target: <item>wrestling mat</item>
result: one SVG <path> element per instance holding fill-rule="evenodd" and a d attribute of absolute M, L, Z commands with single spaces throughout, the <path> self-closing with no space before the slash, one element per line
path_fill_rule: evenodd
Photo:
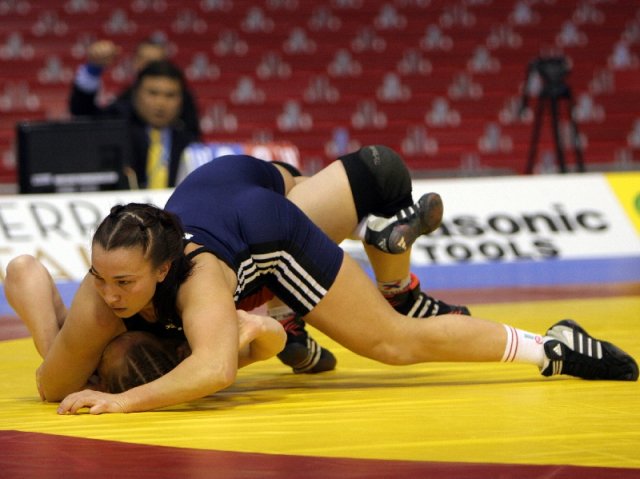
<path fill-rule="evenodd" d="M 569 378 L 542 378 L 535 367 L 509 364 L 433 364 L 404 367 L 385 366 L 356 356 L 312 329 L 312 336 L 335 353 L 339 362 L 337 371 L 316 375 L 294 375 L 276 359 L 242 369 L 234 387 L 199 401 L 160 410 L 136 414 L 58 416 L 55 405 L 39 402 L 33 378 L 39 359 L 29 337 L 0 340 L 0 478 L 90 477 L 187 478 L 341 477 L 350 478 L 432 477 L 447 478 L 640 478 L 640 387 L 638 383 L 587 381 Z M 640 285 L 633 285 L 622 294 L 542 299 L 535 297 L 510 299 L 504 291 L 492 302 L 479 301 L 470 305 L 474 314 L 540 333 L 560 318 L 573 317 L 594 336 L 608 339 L 640 359 Z M 4 317 L 4 331 L 15 332 L 22 328 L 15 318 Z"/>

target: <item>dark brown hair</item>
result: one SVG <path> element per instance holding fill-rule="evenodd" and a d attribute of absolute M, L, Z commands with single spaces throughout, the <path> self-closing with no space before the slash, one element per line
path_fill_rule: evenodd
<path fill-rule="evenodd" d="M 165 324 L 172 323 L 177 326 L 181 321 L 175 307 L 178 288 L 190 274 L 194 263 L 184 255 L 184 231 L 178 216 L 149 204 L 130 203 L 125 205 L 114 206 L 109 214 L 99 225 L 93 237 L 93 244 L 97 244 L 106 251 L 122 248 L 141 248 L 144 256 L 156 268 L 166 262 L 172 263 L 165 279 L 157 285 L 153 300 L 154 307 L 158 320 Z"/>
<path fill-rule="evenodd" d="M 148 383 L 164 375 L 170 371 L 183 359 L 178 350 L 179 342 L 175 340 L 157 338 L 151 333 L 139 331 L 125 332 L 117 337 L 108 345 L 102 357 L 110 357 L 110 351 L 115 349 L 114 354 L 115 359 L 108 359 L 99 366 L 98 370 L 100 377 L 100 382 L 107 391 L 114 394 L 123 392 L 135 387 Z"/>

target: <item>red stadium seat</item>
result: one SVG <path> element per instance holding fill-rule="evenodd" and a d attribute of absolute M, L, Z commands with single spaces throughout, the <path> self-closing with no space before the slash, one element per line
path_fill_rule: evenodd
<path fill-rule="evenodd" d="M 82 61 L 83 47 L 94 38 L 110 38 L 123 47 L 122 66 L 139 40 L 161 30 L 174 47 L 172 59 L 186 70 L 200 54 L 216 72 L 210 75 L 187 74 L 190 85 L 196 94 L 205 121 L 212 106 L 222 104 L 236 122 L 234 128 L 210 129 L 204 133 L 212 140 L 251 140 L 257 134 L 292 141 L 298 146 L 303 162 L 310 157 L 314 166 L 332 160 L 330 145 L 335 128 L 348 128 L 353 144 L 381 141 L 404 152 L 411 167 L 418 170 L 468 171 L 478 165 L 485 170 L 520 172 L 526 160 L 531 134 L 531 121 L 518 118 L 517 111 L 529 62 L 543 55 L 565 55 L 572 64 L 567 81 L 576 99 L 587 92 L 602 111 L 603 123 L 587 119 L 578 127 L 585 140 L 586 164 L 614 164 L 620 149 L 628 148 L 627 138 L 640 114 L 640 67 L 611 70 L 609 59 L 631 21 L 638 22 L 639 8 L 634 2 L 584 2 L 580 0 L 557 2 L 450 2 L 443 0 L 424 2 L 390 2 L 383 0 L 356 1 L 353 8 L 334 2 L 212 2 L 191 0 L 83 2 L 52 0 L 32 3 L 28 12 L 8 11 L 0 16 L 0 59 L 4 68 L 0 84 L 0 106 L 3 92 L 24 80 L 39 103 L 34 110 L 16 113 L 63 118 L 72 74 Z M 312 120 L 311 130 L 282 131 L 277 120 L 288 102 L 295 102 Z M 513 142 L 511 151 L 482 152 L 478 141 L 492 122 Z M 248 78 L 261 93 L 259 104 L 242 104 L 234 94 L 242 78 Z M 436 100 L 445 100 L 453 114 L 450 121 L 436 125 L 427 118 Z M 385 120 L 371 129 L 353 120 L 359 108 L 371 108 Z M 104 87 L 107 94 L 117 91 L 129 81 L 121 68 L 104 77 Z M 11 138 L 14 115 L 7 100 L 0 125 L 0 138 Z M 386 77 L 398 82 L 402 94 L 394 99 L 379 92 Z M 548 111 L 543 120 L 539 151 L 552 147 Z M 471 61 L 478 52 L 489 57 L 493 68 L 476 70 Z M 631 52 L 640 57 L 637 45 L 632 45 Z M 26 53 L 16 53 L 20 41 Z M 48 78 L 46 73 L 59 73 L 59 77 Z M 10 148 L 4 140 L 0 148 Z M 535 95 L 528 104 L 535 106 Z"/>

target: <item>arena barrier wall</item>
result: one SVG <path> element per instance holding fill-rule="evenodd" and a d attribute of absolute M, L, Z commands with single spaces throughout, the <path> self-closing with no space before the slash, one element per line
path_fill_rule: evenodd
<path fill-rule="evenodd" d="M 430 191 L 441 193 L 445 207 L 444 220 L 440 229 L 416 242 L 412 255 L 412 269 L 429 288 L 442 289 L 569 284 L 593 284 L 640 281 L 640 172 L 608 174 L 588 174 L 424 180 L 414 181 L 414 197 Z M 89 246 L 93 229 L 114 204 L 129 202 L 147 202 L 162 206 L 172 191 L 168 189 L 44 195 L 18 195 L 0 196 L 0 281 L 4 280 L 6 265 L 10 259 L 20 254 L 30 254 L 40 258 L 49 269 L 65 295 L 71 295 L 89 267 Z M 343 248 L 368 267 L 361 244 L 349 239 L 343 243 Z"/>

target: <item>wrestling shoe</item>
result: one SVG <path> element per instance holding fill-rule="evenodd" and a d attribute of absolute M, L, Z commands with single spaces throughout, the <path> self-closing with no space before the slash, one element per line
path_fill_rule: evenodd
<path fill-rule="evenodd" d="M 470 310 L 466 306 L 458 305 L 452 305 L 436 299 L 422 292 L 420 288 L 420 283 L 417 277 L 412 273 L 411 276 L 411 283 L 407 291 L 390 296 L 385 296 L 388 302 L 393 306 L 395 310 L 404 315 L 417 318 L 423 318 L 447 314 L 457 314 L 471 316 Z"/>
<path fill-rule="evenodd" d="M 560 374 L 565 374 L 586 379 L 637 381 L 639 373 L 637 363 L 632 357 L 611 343 L 595 339 L 574 321 L 565 319 L 552 326 L 546 333 L 547 340 L 544 344 L 544 348 L 547 359 L 541 371 L 542 375 L 549 376 Z"/>
<path fill-rule="evenodd" d="M 328 350 L 320 346 L 313 338 L 309 336 L 305 328 L 305 322 L 298 315 L 294 315 L 284 320 L 280 321 L 286 331 L 287 339 L 284 349 L 277 355 L 281 362 L 291 367 L 294 373 L 300 374 L 301 373 L 313 374 L 328 371 L 335 369 L 337 361 L 334 355 Z"/>
<path fill-rule="evenodd" d="M 431 233 L 440 226 L 443 214 L 443 204 L 440 196 L 436 193 L 426 193 L 415 204 L 401 210 L 392 217 L 387 218 L 371 215 L 367 221 L 364 242 L 388 253 L 396 254 L 405 252 L 419 236 Z"/>

